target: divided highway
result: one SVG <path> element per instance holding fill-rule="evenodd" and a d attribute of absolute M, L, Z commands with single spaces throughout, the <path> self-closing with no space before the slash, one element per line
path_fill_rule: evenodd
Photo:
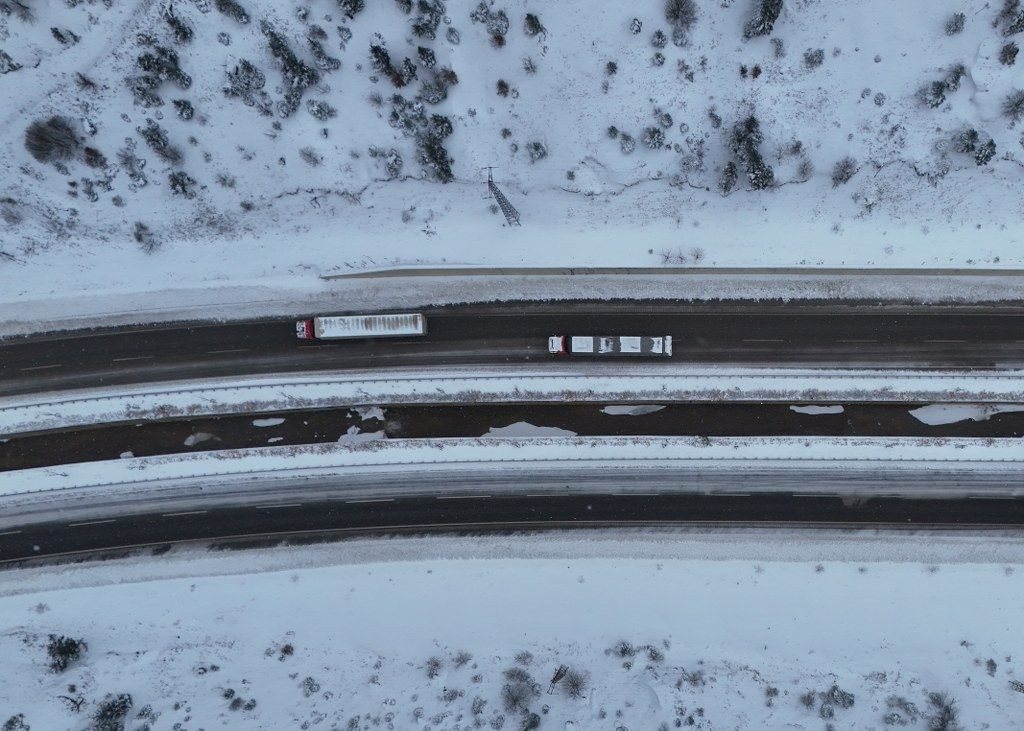
<path fill-rule="evenodd" d="M 991 368 L 1024 365 L 1024 308 L 917 308 L 805 305 L 717 305 L 560 303 L 543 306 L 517 305 L 473 306 L 427 309 L 428 335 L 421 338 L 319 342 L 298 342 L 291 319 L 65 333 L 0 341 L 0 396 L 83 387 L 196 378 L 331 369 L 437 365 L 535 363 L 547 362 L 546 337 L 555 334 L 673 334 L 675 362 L 686 362 L 883 367 Z"/>

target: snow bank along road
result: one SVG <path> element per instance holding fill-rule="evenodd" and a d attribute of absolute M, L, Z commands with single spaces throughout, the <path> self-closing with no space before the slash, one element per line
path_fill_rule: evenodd
<path fill-rule="evenodd" d="M 323 369 L 401 367 L 426 365 L 547 363 L 546 336 L 558 333 L 661 333 L 674 335 L 675 362 L 869 366 L 997 368 L 1024 364 L 1024 308 L 892 307 L 754 304 L 686 305 L 655 303 L 561 303 L 544 305 L 466 306 L 425 310 L 430 328 L 426 338 L 389 340 L 297 343 L 292 319 L 58 333 L 0 341 L 0 395 L 164 380 Z"/>

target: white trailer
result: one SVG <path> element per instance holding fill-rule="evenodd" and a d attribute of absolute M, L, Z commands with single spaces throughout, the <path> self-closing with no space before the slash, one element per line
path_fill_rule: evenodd
<path fill-rule="evenodd" d="M 623 355 L 672 357 L 672 336 L 573 336 L 557 335 L 549 337 L 548 348 L 550 353 L 558 355 Z"/>
<path fill-rule="evenodd" d="M 370 314 L 314 317 L 308 320 L 301 320 L 296 323 L 296 334 L 299 339 L 340 339 L 421 336 L 426 334 L 426 318 L 420 313 L 403 313 L 401 314 Z"/>

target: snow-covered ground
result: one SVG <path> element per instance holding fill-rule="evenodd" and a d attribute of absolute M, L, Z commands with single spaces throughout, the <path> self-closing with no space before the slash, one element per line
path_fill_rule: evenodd
<path fill-rule="evenodd" d="M 0 435 L 112 422 L 191 417 L 201 415 L 268 412 L 295 409 L 396 404 L 519 402 L 631 403 L 630 408 L 653 401 L 813 403 L 817 402 L 910 403 L 938 402 L 978 409 L 1012 409 L 1014 402 L 1024 402 L 1024 373 L 1015 370 L 985 371 L 835 370 L 792 368 L 593 364 L 510 371 L 501 368 L 445 369 L 420 369 L 262 376 L 84 389 L 71 393 L 39 393 L 0 399 Z"/>
<path fill-rule="evenodd" d="M 1019 84 L 1021 63 L 1003 48 L 1019 41 L 1012 15 L 1000 20 L 998 3 L 967 3 L 959 32 L 945 31 L 955 8 L 928 0 L 866 0 L 857 4 L 787 1 L 769 36 L 742 39 L 754 3 L 744 0 L 700 5 L 692 27 L 676 35 L 660 0 L 619 3 L 497 1 L 478 12 L 470 0 L 429 1 L 439 19 L 435 32 L 412 33 L 420 10 L 381 0 L 347 17 L 337 3 L 317 0 L 297 8 L 265 0 L 241 0 L 247 23 L 216 10 L 225 3 L 132 1 L 33 4 L 34 23 L 0 12 L 0 94 L 9 101 L 0 115 L 0 158 L 6 171 L 0 190 L 0 302 L 23 306 L 12 318 L 73 316 L 89 297 L 120 296 L 119 313 L 143 308 L 154 291 L 162 308 L 202 306 L 227 288 L 280 296 L 285 290 L 321 290 L 317 276 L 399 264 L 509 266 L 1022 267 L 1020 131 L 1004 106 Z M 755 191 L 744 168 L 748 147 L 729 147 L 736 126 L 754 115 L 764 140 L 754 145 L 773 172 L 775 186 Z M 29 125 L 64 116 L 79 141 L 32 155 L 25 146 Z M 486 165 L 521 215 L 523 227 L 509 227 L 486 194 Z M 281 104 L 296 80 L 306 88 L 298 110 L 284 116 Z M 739 164 L 738 183 L 727 195 L 719 191 L 728 164 Z M 386 49 L 397 74 L 369 54 L 373 45 Z M 525 14 L 536 13 L 544 30 L 530 35 Z M 445 185 L 436 179 L 449 158 L 454 181 Z M 995 146 L 991 160 L 976 164 L 990 140 Z M 849 180 L 833 170 L 849 156 Z M 446 98 L 439 100 L 437 77 L 447 78 Z M 168 11 L 191 37 L 175 33 Z M 278 61 L 293 53 L 288 77 Z M 424 116 L 406 104 L 424 100 Z M 251 63 L 247 88 L 238 78 Z"/>
<path fill-rule="evenodd" d="M 312 547 L 223 552 L 178 549 L 165 556 L 5 571 L 0 587 L 0 652 L 4 657 L 0 707 L 34 729 L 82 728 L 109 695 L 130 694 L 129 728 L 170 728 L 523 729 L 786 728 L 1009 729 L 1019 727 L 1024 636 L 1017 625 L 1024 594 L 1024 551 L 1017 535 L 756 532 L 574 533 L 480 539 L 441 538 L 366 540 Z M 84 640 L 88 648 L 61 673 L 50 671 L 47 649 L 50 634 Z M 957 722 L 930 726 L 941 714 L 936 693 L 954 708 Z M 549 684 L 561 665 L 568 671 L 557 684 Z"/>

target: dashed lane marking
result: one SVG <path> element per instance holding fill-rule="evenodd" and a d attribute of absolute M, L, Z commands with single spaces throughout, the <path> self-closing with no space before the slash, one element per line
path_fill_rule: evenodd
<path fill-rule="evenodd" d="M 169 513 L 162 514 L 162 517 L 174 517 L 196 515 L 205 514 L 209 511 L 203 510 L 197 511 L 188 511 Z"/>
<path fill-rule="evenodd" d="M 116 522 L 116 519 L 108 519 L 104 520 L 74 523 L 66 524 L 70 527 L 77 527 L 104 524 Z"/>

